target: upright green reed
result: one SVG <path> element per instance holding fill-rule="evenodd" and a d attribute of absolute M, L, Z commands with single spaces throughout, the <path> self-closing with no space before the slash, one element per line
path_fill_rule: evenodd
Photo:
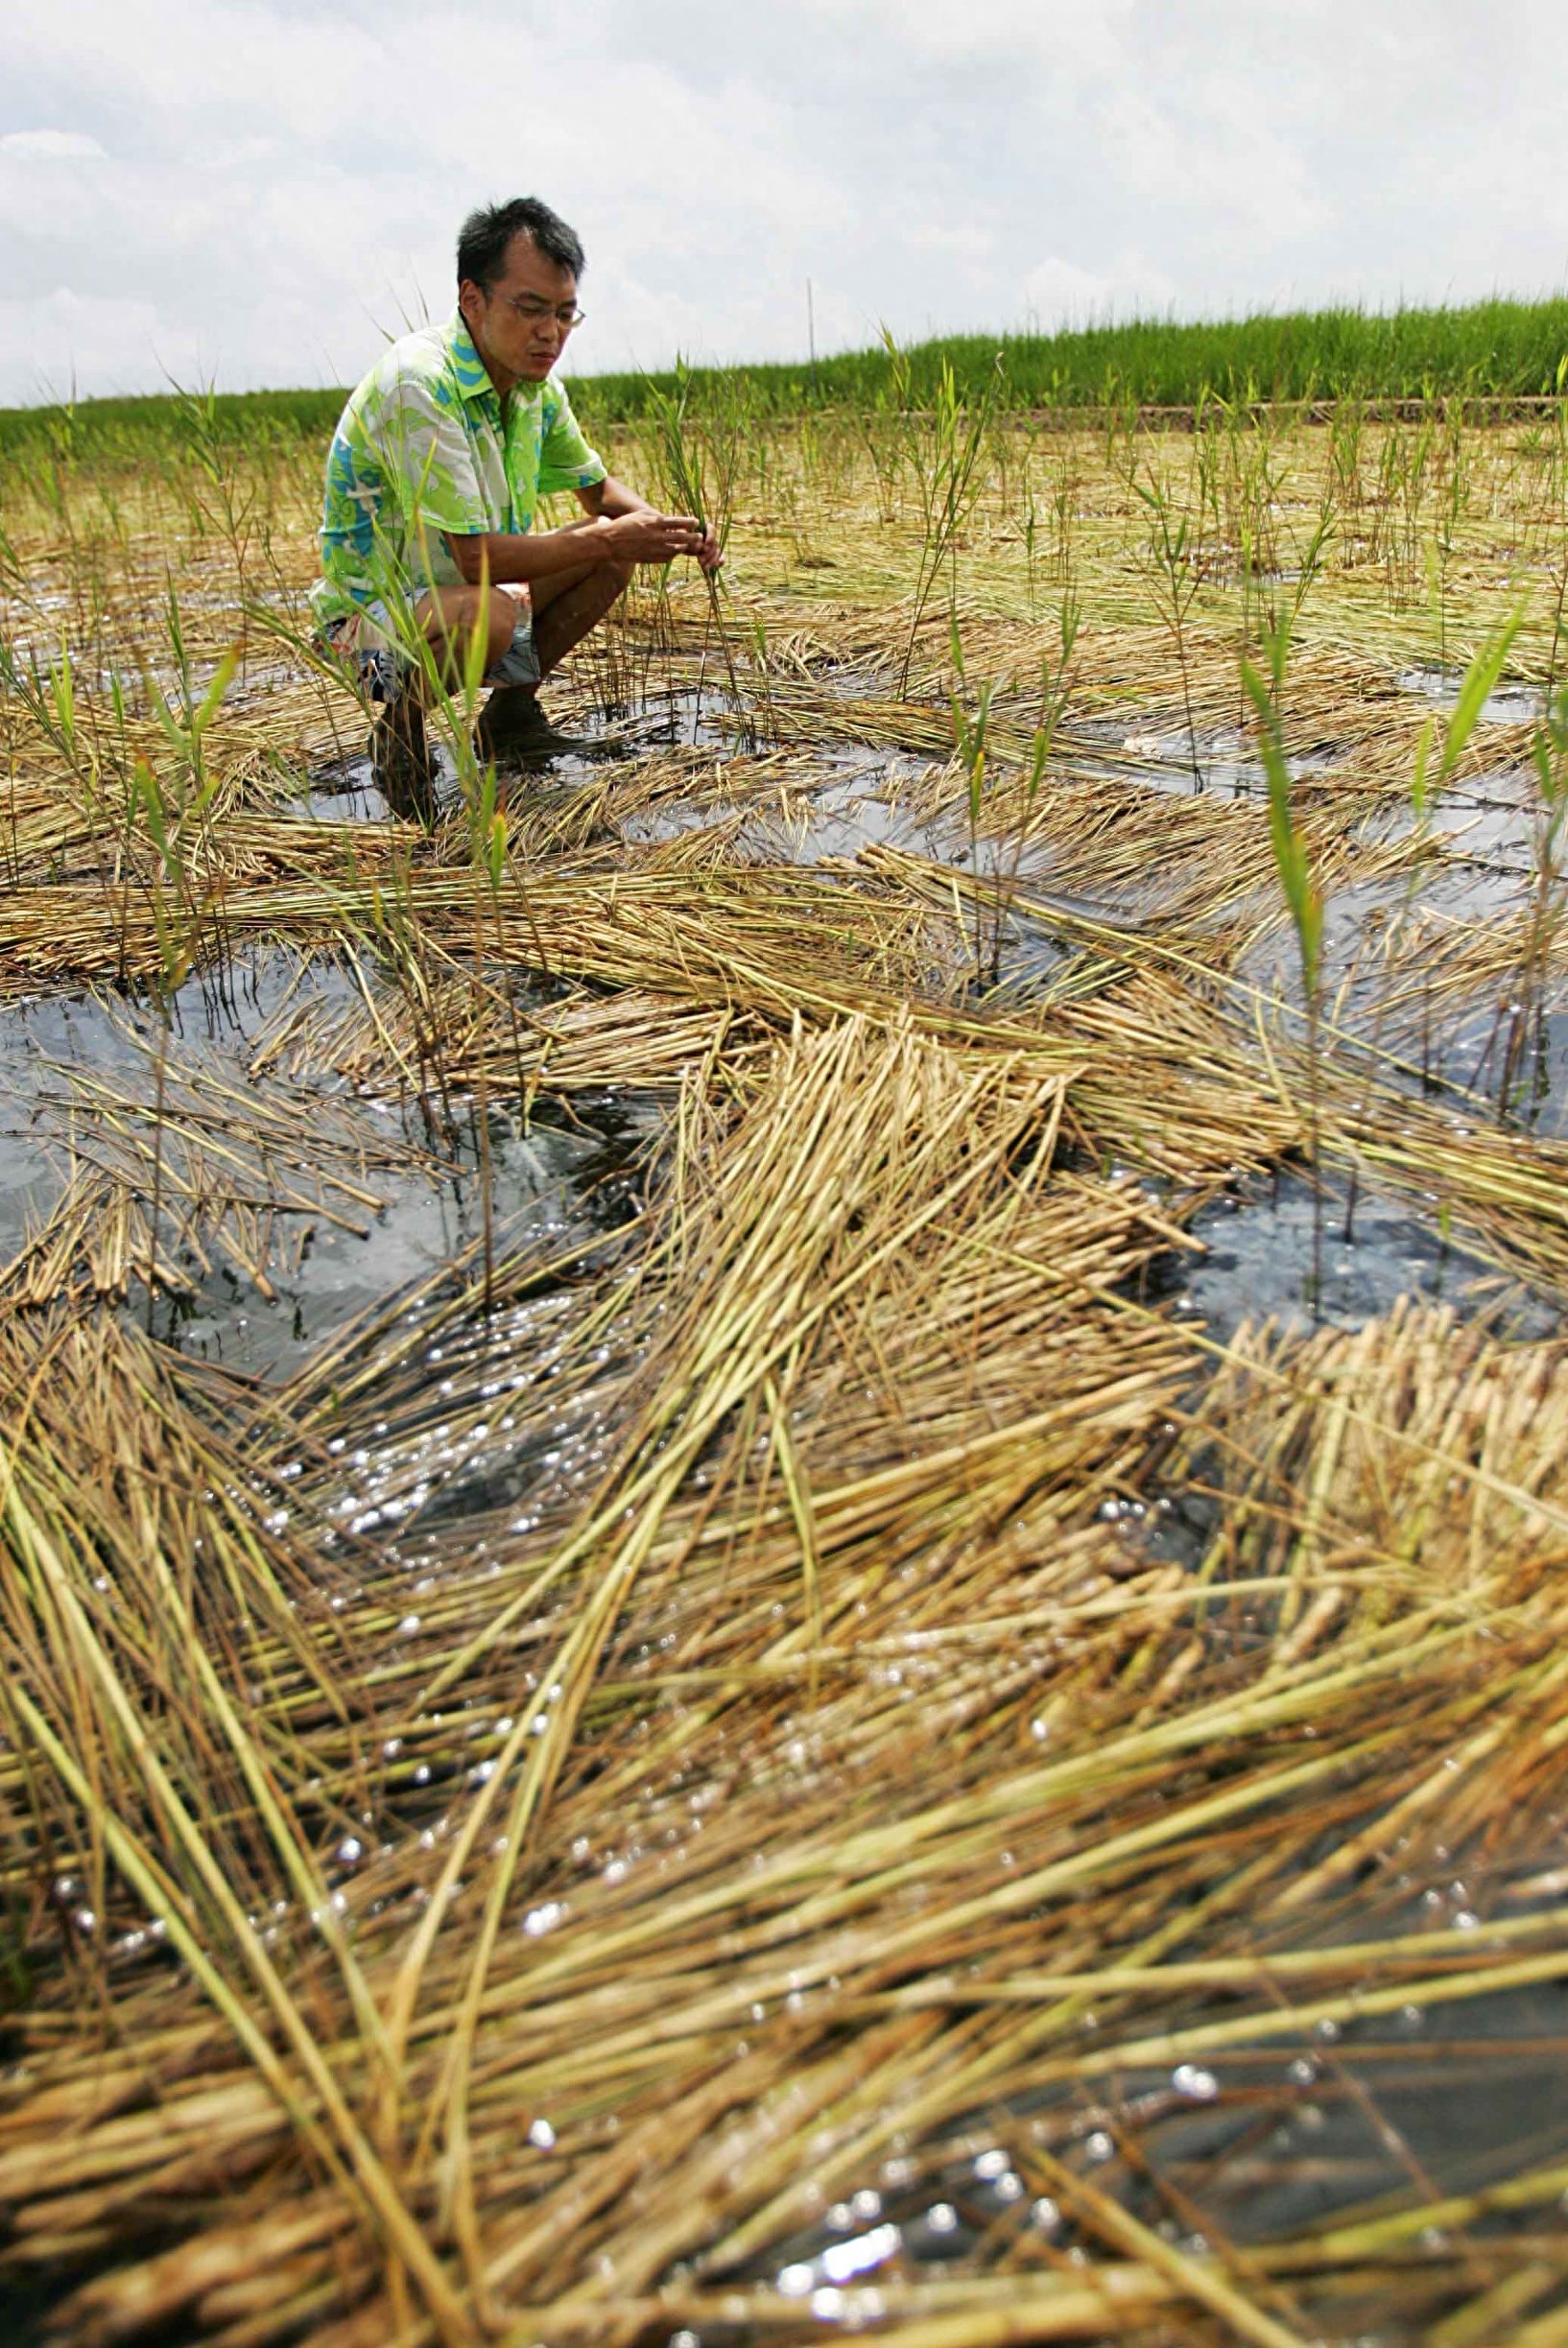
<path fill-rule="evenodd" d="M 1461 530 L 1469 510 L 1471 484 L 1464 432 L 1462 402 L 1446 415 L 1438 448 L 1439 485 L 1431 557 L 1437 624 L 1437 659 L 1440 666 L 1447 667 L 1447 620 L 1450 574 Z"/>
<path fill-rule="evenodd" d="M 986 930 L 986 897 L 980 869 L 982 824 L 990 759 L 988 738 L 997 679 L 987 679 L 969 693 L 961 630 L 955 613 L 950 624 L 950 655 L 954 678 L 950 703 L 956 750 L 964 772 L 970 868 L 974 878 L 974 958 L 976 968 L 996 984 L 1000 977 L 1003 943 L 1017 892 L 1021 866 L 1056 737 L 1068 706 L 1073 660 L 1083 617 L 1076 599 L 1067 591 L 1058 607 L 1057 651 L 1041 658 L 1039 712 L 1024 765 L 1017 815 L 1009 822 L 1006 850 L 993 859 L 990 875 L 992 886 L 989 937 Z"/>
<path fill-rule="evenodd" d="M 206 763 L 204 740 L 237 667 L 238 650 L 232 647 L 219 664 L 199 702 L 194 700 L 177 600 L 171 589 L 168 624 L 185 679 L 185 700 L 177 705 L 149 678 L 154 714 L 172 754 L 169 773 L 161 777 L 147 758 L 139 758 L 134 769 L 133 800 L 158 857 L 148 891 L 157 957 L 151 987 L 158 1026 L 154 1063 L 154 1143 L 146 1276 L 148 1330 L 154 1331 L 162 1198 L 164 1122 L 168 1054 L 177 995 L 196 961 L 214 891 L 206 878 L 209 860 L 202 853 L 219 779 Z"/>
<path fill-rule="evenodd" d="M 1267 778 L 1270 839 L 1275 868 L 1295 939 L 1306 1025 L 1308 1072 L 1308 1131 L 1313 1198 L 1312 1305 L 1315 1316 L 1320 1312 L 1322 1295 L 1322 1199 L 1319 1179 L 1321 961 L 1323 924 L 1322 897 L 1312 873 L 1310 857 L 1293 811 L 1291 779 L 1284 747 L 1283 708 L 1290 642 L 1290 622 L 1285 619 L 1266 630 L 1267 677 L 1246 657 L 1241 665 L 1245 689 L 1256 714 L 1260 746 Z"/>
<path fill-rule="evenodd" d="M 909 361 L 889 331 L 884 330 L 896 405 L 902 427 L 904 462 L 914 482 L 922 533 L 909 627 L 896 690 L 906 696 L 919 629 L 945 565 L 948 571 L 950 615 L 957 609 L 956 564 L 957 541 L 981 488 L 979 465 L 1003 382 L 1001 356 L 974 400 L 965 406 L 950 365 L 941 369 L 928 412 L 915 409 Z"/>
<path fill-rule="evenodd" d="M 969 863 L 974 879 L 973 903 L 974 931 L 973 955 L 977 972 L 984 967 L 984 905 L 980 867 L 981 844 L 981 817 L 985 802 L 990 717 L 998 680 L 987 678 L 969 697 L 961 631 L 956 613 L 950 619 L 950 658 L 953 674 L 950 703 L 956 751 L 964 772 Z M 1001 913 L 998 904 L 996 954 L 999 958 Z"/>
<path fill-rule="evenodd" d="M 1544 691 L 1545 703 L 1552 704 L 1560 665 L 1568 606 L 1568 352 L 1557 365 L 1556 397 L 1551 420 L 1551 456 L 1548 497 L 1550 515 L 1546 528 L 1548 542 L 1543 558 L 1553 591 L 1551 645 Z"/>
<path fill-rule="evenodd" d="M 1532 729 L 1532 761 L 1540 797 L 1533 820 L 1533 870 L 1529 921 L 1518 995 L 1511 1009 L 1499 1079 L 1499 1103 L 1506 1110 L 1512 1106 L 1515 1085 L 1525 1060 L 1530 1033 L 1533 1031 L 1535 1062 L 1534 1097 L 1539 1100 L 1548 1090 L 1545 1012 L 1553 950 L 1562 923 L 1563 836 L 1568 818 L 1568 686 L 1547 700 L 1543 714 Z"/>
<path fill-rule="evenodd" d="M 1176 512 L 1165 477 L 1152 458 L 1148 461 L 1147 479 L 1140 476 L 1135 456 L 1127 477 L 1129 485 L 1152 517 L 1148 549 L 1150 572 L 1159 611 L 1171 634 L 1180 673 L 1189 763 L 1195 793 L 1203 788 L 1192 695 L 1187 622 L 1201 584 L 1202 573 L 1196 547 L 1197 534 L 1189 514 Z"/>
<path fill-rule="evenodd" d="M 1433 859 L 1432 818 L 1438 799 L 1453 779 L 1489 697 L 1496 688 L 1524 617 L 1516 610 L 1479 650 L 1466 670 L 1435 762 L 1433 752 L 1437 723 L 1435 713 L 1427 718 L 1418 736 L 1409 793 L 1414 843 L 1400 907 L 1393 920 L 1392 938 L 1401 942 L 1411 933 L 1416 902 Z M 1421 990 L 1421 1073 L 1423 1083 L 1431 1083 L 1431 962 L 1424 967 Z M 1359 1187 L 1360 1162 L 1353 1157 L 1347 1194 L 1344 1239 L 1352 1240 Z M 1366 1070 L 1367 1083 L 1382 1044 L 1385 1008 L 1380 997 L 1371 1029 L 1372 1060 Z M 1367 1092 L 1364 1087 L 1357 1123 L 1366 1116 Z"/>
<path fill-rule="evenodd" d="M 727 544 L 736 485 L 745 449 L 749 410 L 737 377 L 721 375 L 713 384 L 705 428 L 700 427 L 694 412 L 692 371 L 677 363 L 673 391 L 650 385 L 647 411 L 652 423 L 660 472 L 674 510 L 691 515 L 716 537 L 722 553 Z M 704 571 L 710 621 L 723 652 L 732 708 L 747 739 L 750 738 L 717 573 Z"/>

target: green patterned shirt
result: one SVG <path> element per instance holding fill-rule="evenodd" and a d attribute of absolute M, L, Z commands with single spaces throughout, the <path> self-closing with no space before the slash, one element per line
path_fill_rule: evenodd
<path fill-rule="evenodd" d="M 321 539 L 323 576 L 311 598 L 317 619 L 323 627 L 375 600 L 406 607 L 429 587 L 463 583 L 442 534 L 523 534 L 533 527 L 540 495 L 590 486 L 606 478 L 606 467 L 582 436 L 563 387 L 555 379 L 515 385 L 504 408 L 460 314 L 445 324 L 422 329 L 392 344 L 351 394 L 337 428 L 328 457 Z"/>

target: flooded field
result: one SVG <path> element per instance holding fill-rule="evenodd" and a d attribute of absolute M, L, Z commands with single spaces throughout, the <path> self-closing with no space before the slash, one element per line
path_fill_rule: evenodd
<path fill-rule="evenodd" d="M 750 428 L 719 394 L 606 452 L 654 495 L 678 451 L 729 539 L 724 592 L 655 573 L 547 699 L 589 748 L 536 774 L 485 772 L 449 703 L 434 821 L 397 819 L 374 789 L 364 713 L 307 643 L 319 449 L 188 428 L 131 466 L 16 459 L 5 486 L 0 938 L 0 2312 L 17 2341 L 782 2348 L 853 2332 L 916 2348 L 1045 2340 L 1552 2348 L 1568 2325 L 1568 1063 L 1560 822 L 1568 798 L 1568 445 L 1563 422 L 1203 413 L 1191 430 L 882 408 Z"/>

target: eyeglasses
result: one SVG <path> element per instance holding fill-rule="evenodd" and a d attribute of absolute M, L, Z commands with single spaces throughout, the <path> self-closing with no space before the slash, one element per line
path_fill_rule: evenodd
<path fill-rule="evenodd" d="M 499 296 L 526 321 L 534 324 L 552 318 L 563 333 L 568 333 L 583 322 L 585 314 L 572 304 L 554 306 L 535 296 L 509 295 Z"/>

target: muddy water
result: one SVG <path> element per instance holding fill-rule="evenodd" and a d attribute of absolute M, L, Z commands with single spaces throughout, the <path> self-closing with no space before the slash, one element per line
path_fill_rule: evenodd
<path fill-rule="evenodd" d="M 422 1163 L 413 1174 L 376 1166 L 364 1180 L 379 1203 L 348 1219 L 356 1229 L 312 1218 L 296 1264 L 288 1248 L 269 1271 L 270 1297 L 229 1263 L 206 1269 L 188 1250 L 180 1262 L 191 1291 L 157 1301 L 156 1333 L 190 1354 L 254 1376 L 285 1377 L 343 1325 L 417 1285 L 481 1243 L 484 1225 L 479 1141 L 471 1103 L 456 1103 L 456 1123 L 437 1134 L 416 1104 L 392 1099 L 362 1103 L 373 1142 Z M 147 1100 L 159 1030 L 145 1008 L 120 999 L 61 997 L 11 1006 L 0 1016 L 0 1262 L 14 1255 L 61 1194 L 72 1077 L 102 1075 Z M 638 1103 L 606 1097 L 574 1105 L 570 1118 L 547 1107 L 524 1127 L 501 1107 L 489 1119 L 493 1230 L 506 1247 L 586 1237 L 627 1212 L 626 1168 L 646 1123 Z M 175 998 L 167 1052 L 170 1070 L 239 1088 L 249 1085 L 249 1054 L 270 1022 L 284 1006 L 346 1007 L 359 999 L 342 972 L 326 962 L 266 952 L 238 957 L 220 993 L 203 981 L 190 981 Z"/>
<path fill-rule="evenodd" d="M 1267 2240 L 1423 2179 L 1434 2193 L 1469 2191 L 1541 2132 L 1543 2111 L 1568 2095 L 1568 1990 L 1534 1987 L 1450 2007 L 1331 2025 L 1153 2072 L 1108 2071 L 1072 2099 L 978 2111 L 933 2152 L 898 2149 L 774 2254 L 758 2276 L 834 2327 L 872 2321 L 877 2286 L 895 2276 L 939 2276 L 985 2242 L 986 2265 L 1015 2237 L 1071 2263 L 1080 2241 L 1069 2214 L 1023 2181 L 1031 2146 L 1045 2147 L 1183 2247 Z M 1259 1315 L 1357 1325 L 1412 1293 L 1491 1314 L 1521 1335 L 1556 1329 L 1556 1310 L 1448 1245 L 1433 1219 L 1379 1197 L 1315 1198 L 1301 1179 L 1239 1180 L 1194 1220 L 1204 1255 L 1172 1262 L 1153 1292 L 1222 1340 Z M 435 1141 L 415 1107 L 392 1099 L 371 1107 L 388 1139 L 441 1159 L 435 1173 L 374 1172 L 368 1179 L 382 1200 L 356 1233 L 322 1224 L 268 1298 L 232 1268 L 193 1272 L 193 1293 L 159 1305 L 159 1332 L 189 1352 L 263 1378 L 284 1377 L 349 1320 L 409 1291 L 478 1241 L 483 1221 L 473 1117 Z M 0 1259 L 10 1257 L 59 1192 L 59 1102 L 71 1070 L 142 1083 L 157 1034 L 146 1010 L 122 1001 L 54 997 L 0 1011 Z M 557 1452 L 512 1449 L 499 1421 L 434 1471 L 445 1429 L 439 1421 L 414 1445 L 344 1463 L 340 1498 L 346 1529 L 377 1537 L 415 1578 L 457 1522 L 563 1491 L 593 1467 L 592 1426 L 564 1430 Z M 627 1210 L 659 1103 L 608 1095 L 520 1127 L 497 1111 L 488 1128 L 497 1222 L 508 1242 L 563 1242 L 610 1227 Z M 868 749 L 822 755 L 818 784 L 792 814 L 758 818 L 758 848 L 807 863 L 847 858 L 876 840 L 960 864 L 969 843 L 950 827 L 914 820 L 900 799 L 911 762 Z M 241 1084 L 257 1040 L 286 1002 L 346 1005 L 349 983 L 332 964 L 268 953 L 242 959 L 222 993 L 193 982 L 177 998 L 172 1053 Z M 1499 1889 L 1476 1872 L 1392 1883 L 1385 1902 L 1357 1909 L 1357 1933 L 1440 1929 L 1476 1947 L 1508 1908 Z M 1531 817 L 1519 775 L 1502 774 L 1471 792 L 1476 866 L 1444 881 L 1457 910 L 1509 901 Z M 361 761 L 318 775 L 309 805 L 317 815 L 375 822 L 386 812 Z M 1388 889 L 1348 890 L 1330 909 L 1329 964 L 1347 978 L 1368 914 L 1396 901 Z M 1040 924 L 1014 935 L 1006 982 L 1023 995 L 1057 975 L 1070 952 Z M 1568 1094 L 1568 1017 L 1548 1021 L 1540 1121 L 1555 1122 Z M 1485 1045 L 1484 1006 L 1445 1039 L 1439 1075 L 1466 1081 Z M 431 1372 L 438 1388 L 482 1375 L 480 1335 L 459 1330 Z M 653 839 L 712 820 L 712 807 L 667 810 L 627 824 L 628 839 Z M 1195 1554 L 1204 1528 L 1171 1522 L 1161 1541 L 1169 1554 Z M 1561 1821 L 1544 1820 L 1541 1868 L 1568 1862 Z M 558 791 L 597 778 L 598 770 L 567 763 L 550 781 Z M 491 1338 L 525 1351 L 533 1341 L 526 1315 Z M 1176 2226 L 1158 2184 L 1185 2197 L 1192 2220 Z M 1315 1218 L 1323 1229 L 1321 1294 L 1313 1293 Z M 1227 787 L 1249 792 L 1257 780 L 1233 762 Z M 1325 1941 L 1350 1936 L 1339 1914 L 1321 1923 Z M 418 1529 L 399 1533 L 413 1493 Z M 1278 958 L 1249 975 L 1271 985 Z"/>
<path fill-rule="evenodd" d="M 1539 2136 L 1544 2113 L 1568 2093 L 1568 1989 L 1552 1984 L 1425 2010 L 1413 2004 L 1376 2023 L 1334 2023 L 1161 2071 L 1110 2070 L 1062 2102 L 979 2111 L 949 2141 L 949 2157 L 893 2155 L 752 2275 L 839 2324 L 873 2321 L 879 2283 L 935 2279 L 984 2246 L 987 2269 L 1011 2245 L 1026 2265 L 1045 2263 L 1028 2244 L 1072 2263 L 1084 2241 L 1063 2203 L 1026 2185 L 1031 2151 L 1043 2148 L 1186 2253 L 1288 2238 L 1388 2194 L 1390 2205 L 1478 2191 Z M 1378 2348 L 1411 2337 L 1384 2307 L 1366 2311 L 1366 2332 L 1342 2300 L 1334 2309 L 1333 2337 Z M 1485 1934 L 1485 1923 L 1447 1903 L 1458 1940 Z M 1413 2260 L 1438 2257 L 1452 2245 L 1436 2233 L 1411 2241 Z M 1532 2220 L 1526 2213 L 1487 2227 L 1495 2243 Z M 1432 1931 L 1434 1910 L 1423 1907 L 1421 1930 Z"/>
<path fill-rule="evenodd" d="M 1401 1293 L 1446 1298 L 1463 1310 L 1505 1307 L 1536 1327 L 1553 1316 L 1522 1293 L 1503 1297 L 1495 1276 L 1447 1245 L 1432 1217 L 1365 1195 L 1349 1216 L 1342 1191 L 1323 1198 L 1322 1294 L 1312 1288 L 1314 1199 L 1299 1180 L 1241 1184 L 1200 1214 L 1193 1229 L 1207 1252 L 1178 1268 L 1176 1304 L 1227 1337 L 1243 1317 L 1270 1313 L 1353 1325 L 1386 1310 Z M 343 1322 L 419 1280 L 474 1244 L 483 1221 L 472 1114 L 438 1142 L 441 1176 L 380 1172 L 371 1183 L 382 1202 L 359 1236 L 321 1224 L 269 1300 L 232 1268 L 194 1275 L 195 1293 L 165 1306 L 167 1335 L 187 1349 L 256 1374 L 284 1374 Z M 133 1004 L 57 997 L 0 1010 L 0 1257 L 11 1256 L 60 1190 L 58 1104 L 69 1069 L 107 1072 L 129 1085 L 145 1073 L 154 1032 L 149 1013 Z M 972 852 L 963 827 L 912 815 L 907 786 L 928 764 L 880 749 L 854 747 L 819 753 L 813 785 L 752 817 L 744 838 L 757 853 L 808 865 L 850 860 L 868 842 L 887 842 L 962 867 Z M 555 1116 L 546 1105 L 523 1134 L 504 1113 L 491 1117 L 494 1218 L 511 1234 L 562 1238 L 608 1211 L 606 1187 L 648 1122 L 649 1104 L 630 1097 Z M 221 992 L 193 981 L 175 1005 L 173 1052 L 242 1083 L 254 1041 L 284 1000 L 347 1003 L 348 981 L 331 966 L 275 955 L 243 959 Z M 1467 915 L 1517 903 L 1534 840 L 1528 777 L 1506 770 L 1470 784 L 1436 819 L 1462 854 L 1423 890 L 1422 903 Z M 1399 916 L 1403 885 L 1344 889 L 1328 903 L 1324 955 L 1327 992 L 1343 992 L 1345 1025 L 1378 1032 L 1376 991 L 1359 975 L 1368 925 Z M 1411 1069 L 1411 1090 L 1495 1085 L 1501 1053 L 1496 1002 L 1479 1002 L 1421 1052 L 1426 1086 Z M 1568 1013 L 1550 1013 L 1515 1089 L 1514 1113 L 1540 1132 L 1558 1132 L 1568 1115 Z M 307 795 L 310 814 L 375 823 L 387 813 L 364 758 L 321 769 Z M 1058 977 L 1073 955 L 1042 922 L 1014 924 L 1003 982 L 1020 996 Z M 714 806 L 674 803 L 628 819 L 622 835 L 635 844 L 712 822 Z M 1146 778 L 1159 788 L 1191 789 L 1184 741 L 1137 738 Z M 724 747 L 729 739 L 719 715 L 681 705 L 652 728 Z M 407 1102 L 376 1106 L 385 1137 L 426 1151 L 433 1137 Z M 560 760 L 536 786 L 558 799 L 606 776 L 599 759 Z M 1239 974 L 1267 992 L 1293 984 L 1289 952 L 1274 943 Z M 1250 794 L 1262 777 L 1233 759 L 1213 757 L 1214 780 Z"/>

